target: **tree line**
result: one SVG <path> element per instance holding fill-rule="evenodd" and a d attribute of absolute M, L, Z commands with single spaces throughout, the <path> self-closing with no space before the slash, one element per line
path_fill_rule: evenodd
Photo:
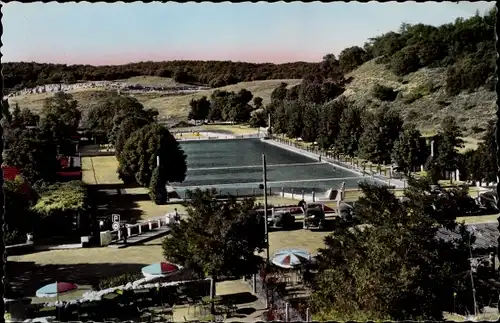
<path fill-rule="evenodd" d="M 149 61 L 122 65 L 109 65 L 103 66 L 81 65 L 51 64 L 28 62 L 8 62 L 3 64 L 4 82 L 6 88 L 13 89 L 18 89 L 46 84 L 59 83 L 74 83 L 78 81 L 109 81 L 123 79 L 138 76 L 150 76 L 169 77 L 180 83 L 207 85 L 213 87 L 220 87 L 246 81 L 278 79 L 299 79 L 308 74 L 314 74 L 320 71 L 318 63 L 312 63 L 300 62 L 280 64 L 260 63 L 262 64 L 225 61 L 181 61 L 153 62 Z"/>
<path fill-rule="evenodd" d="M 284 82 L 272 92 L 270 105 L 266 106 L 265 113 L 271 116 L 273 134 L 281 134 L 291 138 L 301 138 L 304 142 L 315 143 L 323 150 L 352 158 L 360 158 L 375 164 L 383 165 L 396 164 L 401 172 L 407 175 L 411 172 L 418 171 L 422 165 L 435 181 L 441 179 L 444 172 L 459 169 L 466 179 L 476 181 L 494 181 L 496 177 L 495 169 L 496 161 L 496 146 L 493 135 L 495 127 L 493 119 L 489 124 L 478 149 L 466 151 L 463 155 L 458 150 L 464 147 L 463 133 L 461 128 L 452 116 L 444 119 L 436 136 L 432 138 L 434 142 L 434 155 L 431 159 L 431 147 L 413 123 L 406 123 L 398 111 L 388 108 L 383 104 L 372 110 L 367 110 L 351 102 L 342 95 L 342 86 L 315 82 L 305 81 L 289 89 Z"/>
<path fill-rule="evenodd" d="M 496 12 L 494 8 L 483 16 L 478 14 L 467 19 L 459 18 L 453 23 L 444 24 L 438 27 L 422 24 L 403 24 L 398 32 L 391 32 L 371 38 L 362 46 L 353 46 L 345 49 L 338 55 L 338 61 L 333 54 L 326 54 L 321 62 L 313 63 L 299 62 L 279 64 L 261 63 L 263 64 L 225 61 L 193 61 L 141 62 L 122 65 L 104 66 L 54 64 L 46 64 L 30 62 L 3 63 L 4 87 L 11 89 L 17 89 L 52 83 L 84 81 L 116 80 L 145 75 L 171 77 L 181 83 L 203 84 L 212 87 L 219 87 L 245 81 L 277 79 L 296 79 L 322 77 L 330 77 L 339 81 L 348 73 L 367 61 L 376 58 L 378 63 L 384 64 L 397 75 L 403 76 L 425 67 L 433 68 L 438 67 L 446 68 L 446 91 L 452 96 L 463 90 L 473 90 L 483 85 L 494 91 L 496 83 L 495 73 L 496 69 L 496 36 L 495 32 Z M 335 75 L 328 73 L 338 67 Z"/>

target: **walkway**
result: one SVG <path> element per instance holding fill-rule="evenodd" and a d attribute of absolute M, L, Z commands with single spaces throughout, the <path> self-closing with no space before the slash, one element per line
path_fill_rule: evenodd
<path fill-rule="evenodd" d="M 254 133 L 243 135 L 237 135 L 225 133 L 206 131 L 199 131 L 200 136 L 196 139 L 191 138 L 183 139 L 178 138 L 177 141 L 182 142 L 196 141 L 217 140 L 232 140 L 236 139 L 255 138 L 260 138 L 263 134 L 259 135 L 258 133 Z"/>
<path fill-rule="evenodd" d="M 147 241 L 167 235 L 171 231 L 170 227 L 166 226 L 159 228 L 153 229 L 150 231 L 145 232 L 141 234 L 131 236 L 131 237 L 127 238 L 127 242 L 128 243 L 124 244 L 123 240 L 118 241 L 107 246 L 113 248 L 117 248 L 119 249 L 124 248 L 138 244 L 143 243 Z"/>
<path fill-rule="evenodd" d="M 363 171 L 361 168 L 336 160 L 321 155 L 321 159 L 335 166 L 351 172 L 353 172 L 365 177 L 371 176 L 372 178 L 377 180 L 385 184 L 395 186 L 395 188 L 404 188 L 407 186 L 405 181 L 386 177 L 380 174 L 374 173 L 373 172 L 367 176 L 367 170 L 363 175 Z M 293 146 L 283 143 L 277 141 L 273 139 L 260 140 L 264 142 L 281 148 L 290 151 L 318 160 L 321 154 L 319 154 L 312 152 Z"/>

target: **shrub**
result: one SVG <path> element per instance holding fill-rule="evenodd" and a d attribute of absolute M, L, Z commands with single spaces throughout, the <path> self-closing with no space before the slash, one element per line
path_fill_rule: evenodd
<path fill-rule="evenodd" d="M 100 280 L 98 286 L 100 290 L 125 285 L 130 282 L 131 283 L 137 280 L 144 278 L 142 274 L 138 273 L 128 273 L 124 274 L 112 277 L 107 277 Z"/>
<path fill-rule="evenodd" d="M 379 84 L 377 84 L 373 87 L 372 92 L 373 96 L 378 99 L 382 101 L 394 101 L 398 95 L 398 91 L 394 91 L 391 87 L 384 86 Z"/>
<path fill-rule="evenodd" d="M 4 239 L 4 243 L 6 246 L 19 244 L 27 242 L 26 241 L 26 235 L 21 233 L 17 230 L 12 230 L 14 231 L 5 231 Z"/>
<path fill-rule="evenodd" d="M 404 95 L 403 101 L 405 104 L 409 104 L 412 103 L 417 100 L 423 97 L 423 95 L 422 94 L 417 92 L 417 93 L 412 92 L 405 96 Z"/>
<path fill-rule="evenodd" d="M 389 66 L 390 68 L 396 75 L 401 76 L 417 71 L 421 67 L 420 62 L 418 55 L 418 48 L 414 46 L 408 46 L 403 49 L 395 54 L 391 59 Z"/>
<path fill-rule="evenodd" d="M 478 134 L 483 132 L 487 129 L 485 129 L 479 126 L 473 126 L 471 129 L 471 130 L 474 134 Z"/>

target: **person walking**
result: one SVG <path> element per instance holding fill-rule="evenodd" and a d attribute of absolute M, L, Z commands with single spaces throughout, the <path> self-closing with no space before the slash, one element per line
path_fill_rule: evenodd
<path fill-rule="evenodd" d="M 127 242 L 127 231 L 125 225 L 122 225 L 121 230 L 122 233 L 120 234 L 122 234 L 123 242 L 126 246 Z"/>

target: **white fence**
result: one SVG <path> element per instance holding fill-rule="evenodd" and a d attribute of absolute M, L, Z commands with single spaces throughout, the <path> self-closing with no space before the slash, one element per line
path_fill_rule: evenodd
<path fill-rule="evenodd" d="M 126 238 L 142 235 L 144 233 L 166 227 L 175 222 L 175 214 L 165 214 L 167 215 L 155 218 L 146 221 L 133 224 L 125 224 L 126 232 Z M 122 234 L 120 230 L 113 230 L 111 231 L 101 232 L 101 246 L 104 245 L 115 242 L 123 238 L 121 235 Z M 108 235 L 108 239 L 102 237 L 103 234 Z"/>

